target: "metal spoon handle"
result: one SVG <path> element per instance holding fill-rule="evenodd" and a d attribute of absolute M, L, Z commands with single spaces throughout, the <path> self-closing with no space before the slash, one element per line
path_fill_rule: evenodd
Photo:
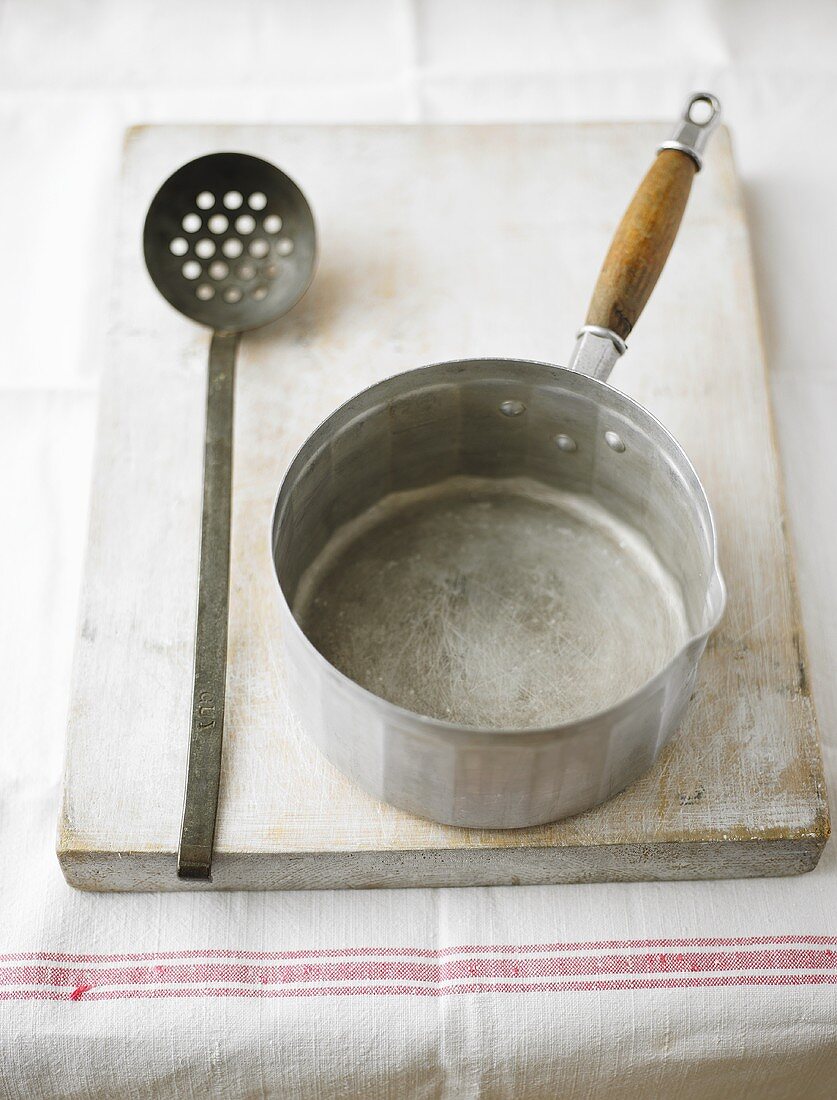
<path fill-rule="evenodd" d="M 190 879 L 210 879 L 220 782 L 224 722 L 229 593 L 232 461 L 235 365 L 239 333 L 214 332 L 211 345 L 208 374 L 199 585 L 195 646 L 194 682 L 189 753 L 177 867 L 178 877 Z"/>

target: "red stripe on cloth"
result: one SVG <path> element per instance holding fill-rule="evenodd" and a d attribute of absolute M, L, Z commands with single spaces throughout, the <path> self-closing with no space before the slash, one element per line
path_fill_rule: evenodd
<path fill-rule="evenodd" d="M 292 983 L 313 983 L 392 981 L 437 984 L 466 979 L 499 979 L 620 975 L 662 975 L 682 972 L 703 973 L 746 970 L 817 971 L 837 970 L 837 951 L 827 948 L 759 948 L 754 950 L 650 952 L 631 955 L 606 954 L 491 958 L 480 956 L 437 962 L 399 960 L 314 963 L 286 963 L 281 965 L 211 962 L 158 963 L 144 966 L 64 966 L 32 961 L 0 971 L 0 986 L 142 986 L 179 984 L 236 983 L 265 986 Z"/>
<path fill-rule="evenodd" d="M 236 958 L 259 961 L 281 959 L 361 957 L 367 955 L 438 959 L 458 954 L 547 953 L 566 951 L 593 950 L 699 948 L 794 944 L 837 945 L 837 936 L 797 935 L 785 934 L 776 936 L 717 937 L 637 939 L 520 944 L 477 944 L 432 948 L 363 946 L 350 948 L 261 951 L 210 948 L 109 954 L 86 954 L 44 951 L 11 953 L 0 953 L 0 962 L 35 961 L 74 963 L 135 962 L 174 959 Z"/>
<path fill-rule="evenodd" d="M 0 1000 L 71 1001 L 81 1002 L 107 1000 L 162 999 L 193 997 L 279 998 L 337 996 L 417 996 L 434 997 L 481 993 L 534 993 L 676 989 L 700 987 L 832 985 L 837 984 L 837 973 L 780 974 L 707 975 L 675 978 L 629 978 L 611 981 L 584 981 L 504 984 L 476 982 L 448 988 L 431 985 L 330 986 L 318 985 L 295 989 L 252 987 L 243 988 L 215 987 L 177 988 L 173 989 L 149 987 L 108 990 L 99 989 L 55 991 L 47 989 L 25 990 L 0 990 Z"/>
<path fill-rule="evenodd" d="M 776 946 L 753 937 L 750 946 L 733 949 L 649 949 L 637 951 L 638 940 L 630 943 L 633 954 L 597 951 L 590 942 L 582 946 L 586 954 L 573 953 L 571 948 L 542 945 L 515 948 L 517 955 L 506 955 L 505 949 L 481 945 L 478 954 L 462 948 L 463 958 L 453 957 L 451 948 L 431 953 L 423 951 L 401 959 L 370 948 L 357 949 L 351 962 L 344 959 L 351 949 L 340 949 L 327 961 L 262 962 L 253 951 L 236 961 L 209 958 L 206 952 L 186 952 L 177 963 L 164 961 L 175 953 L 157 953 L 138 965 L 107 965 L 118 956 L 85 956 L 94 961 L 72 965 L 56 963 L 48 953 L 35 954 L 0 970 L 0 999 L 94 1000 L 139 997 L 222 996 L 293 996 L 404 993 L 426 995 L 471 992 L 570 991 L 614 989 L 685 988 L 694 985 L 830 984 L 837 980 L 837 951 L 830 947 Z M 322 957 L 325 951 L 308 954 L 309 961 Z M 364 957 L 374 950 L 379 958 Z M 304 954 L 285 952 L 276 957 Z"/>

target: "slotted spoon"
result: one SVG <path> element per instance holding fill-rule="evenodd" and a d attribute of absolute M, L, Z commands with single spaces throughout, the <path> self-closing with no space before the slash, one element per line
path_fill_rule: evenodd
<path fill-rule="evenodd" d="M 150 276 L 165 299 L 184 315 L 213 329 L 209 355 L 199 580 L 190 743 L 177 869 L 180 878 L 210 879 L 220 780 L 224 720 L 229 590 L 234 387 L 236 354 L 240 333 L 273 322 L 290 310 L 305 292 L 312 279 L 316 256 L 315 226 L 309 205 L 296 183 L 272 164 L 250 155 L 226 152 L 203 156 L 184 165 L 164 182 L 150 205 L 144 228 L 144 256 Z"/>

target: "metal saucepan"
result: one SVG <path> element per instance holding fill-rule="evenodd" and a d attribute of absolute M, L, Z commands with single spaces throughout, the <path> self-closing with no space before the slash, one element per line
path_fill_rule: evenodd
<path fill-rule="evenodd" d="M 667 259 L 708 137 L 719 121 L 720 107 L 713 95 L 692 95 L 672 140 L 664 143 L 617 230 L 568 369 L 530 361 L 484 359 L 436 364 L 385 380 L 348 401 L 311 434 L 293 461 L 278 492 L 272 531 L 292 706 L 326 758 L 373 795 L 417 815 L 457 826 L 503 828 L 530 826 L 578 813 L 612 797 L 647 770 L 677 727 L 693 689 L 697 663 L 726 603 L 710 507 L 696 473 L 676 441 L 646 409 L 605 383 Z"/>

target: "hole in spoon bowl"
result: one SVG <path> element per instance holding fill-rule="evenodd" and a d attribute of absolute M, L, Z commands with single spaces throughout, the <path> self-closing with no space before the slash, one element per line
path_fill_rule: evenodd
<path fill-rule="evenodd" d="M 243 248 L 242 242 L 236 238 L 229 238 L 222 243 L 222 252 L 227 258 L 236 259 L 242 254 Z"/>

